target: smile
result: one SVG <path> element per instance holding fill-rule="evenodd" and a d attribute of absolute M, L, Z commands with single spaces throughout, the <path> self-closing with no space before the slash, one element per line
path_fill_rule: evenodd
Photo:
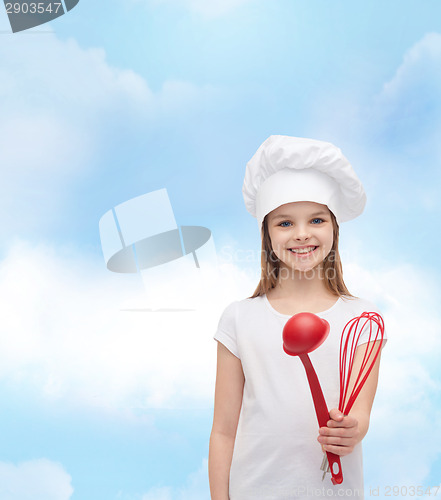
<path fill-rule="evenodd" d="M 290 252 L 301 256 L 308 256 L 312 254 L 318 247 L 319 246 L 312 246 L 307 248 L 301 249 L 296 249 L 298 250 L 292 249 L 288 249 Z"/>

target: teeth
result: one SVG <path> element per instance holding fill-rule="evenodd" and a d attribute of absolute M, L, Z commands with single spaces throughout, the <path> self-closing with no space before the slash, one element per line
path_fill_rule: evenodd
<path fill-rule="evenodd" d="M 314 247 L 310 247 L 303 249 L 289 249 L 294 253 L 307 253 L 317 247 L 312 246 Z"/>

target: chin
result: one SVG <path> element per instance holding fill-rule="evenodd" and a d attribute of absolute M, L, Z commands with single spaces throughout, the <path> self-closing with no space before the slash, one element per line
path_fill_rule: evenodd
<path fill-rule="evenodd" d="M 317 270 L 319 270 L 322 264 L 322 262 L 318 262 L 320 263 L 309 264 L 311 265 L 306 265 L 302 267 L 297 267 L 299 268 L 294 267 L 294 270 L 303 273 L 305 273 Z"/>
<path fill-rule="evenodd" d="M 310 272 L 314 270 L 314 267 L 307 267 L 309 268 L 296 269 L 294 270 L 300 273 L 306 273 Z"/>

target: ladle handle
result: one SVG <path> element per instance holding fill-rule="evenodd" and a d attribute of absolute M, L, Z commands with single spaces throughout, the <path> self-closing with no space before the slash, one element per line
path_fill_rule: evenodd
<path fill-rule="evenodd" d="M 309 357 L 307 353 L 299 355 L 300 359 L 304 365 L 310 387 L 318 422 L 320 427 L 326 427 L 329 419 L 329 414 L 326 403 L 317 375 Z M 339 456 L 328 451 L 326 452 L 331 472 L 333 484 L 341 484 L 343 480 L 342 470 Z"/>

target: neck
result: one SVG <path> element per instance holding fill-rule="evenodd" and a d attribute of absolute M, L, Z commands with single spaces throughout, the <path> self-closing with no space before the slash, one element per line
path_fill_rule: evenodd
<path fill-rule="evenodd" d="M 324 278 L 323 267 L 317 266 L 310 271 L 304 272 L 283 268 L 280 271 L 279 278 L 275 288 L 276 288 L 281 297 L 289 297 L 300 300 L 306 300 L 314 298 L 321 295 L 329 295 L 331 294 L 326 287 Z"/>

